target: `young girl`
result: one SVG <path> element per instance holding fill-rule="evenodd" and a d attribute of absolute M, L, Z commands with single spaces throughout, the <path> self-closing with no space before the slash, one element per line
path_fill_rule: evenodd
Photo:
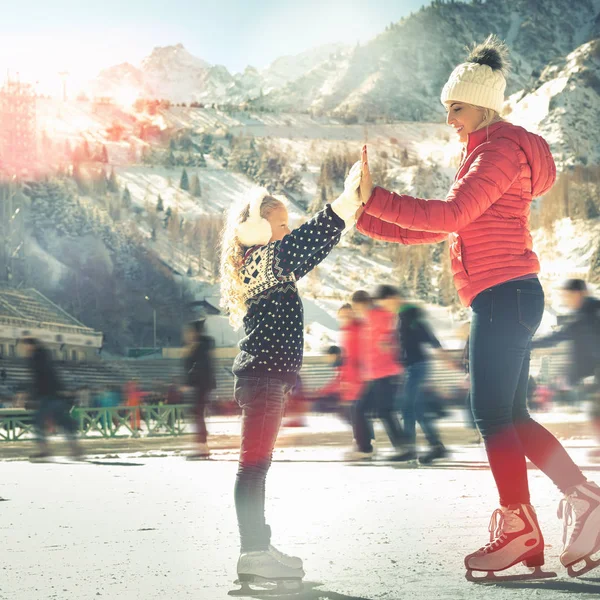
<path fill-rule="evenodd" d="M 295 283 L 322 261 L 339 241 L 344 229 L 353 225 L 360 202 L 357 191 L 360 180 L 360 164 L 356 163 L 346 179 L 344 192 L 306 223 L 293 231 L 289 228 L 287 210 L 283 202 L 262 190 L 244 206 L 231 209 L 222 240 L 221 277 L 222 306 L 229 312 L 230 322 L 236 328 L 243 324 L 245 336 L 240 343 L 240 351 L 233 364 L 235 379 L 234 396 L 242 410 L 242 433 L 240 458 L 234 493 L 241 543 L 241 552 L 237 567 L 240 582 L 267 580 L 300 580 L 304 575 L 301 559 L 283 554 L 270 544 L 271 530 L 264 520 L 265 481 L 282 418 L 286 397 L 295 383 L 303 358 L 303 308 Z"/>
<path fill-rule="evenodd" d="M 471 401 L 476 422 L 484 440 L 491 469 L 499 494 L 500 508 L 493 512 L 490 528 L 492 541 L 464 558 L 467 571 L 501 571 L 521 561 L 532 567 L 544 565 L 544 540 L 529 494 L 526 458 L 543 471 L 564 494 L 558 514 L 564 515 L 565 529 L 573 522 L 573 530 L 560 559 L 574 576 L 573 564 L 586 560 L 586 570 L 600 564 L 589 560 L 590 555 L 600 550 L 600 488 L 587 480 L 555 437 L 530 417 L 526 403 L 532 338 L 540 324 L 544 309 L 544 293 L 537 276 L 541 266 L 532 247 L 529 220 L 531 200 L 548 192 L 555 180 L 556 170 L 549 147 L 541 137 L 500 119 L 506 84 L 506 47 L 494 36 L 473 50 L 466 62 L 457 66 L 442 91 L 441 100 L 447 111 L 447 121 L 463 144 L 462 162 L 446 199 L 420 199 L 372 187 L 365 150 L 360 193 L 366 204 L 357 228 L 373 237 L 409 244 L 436 243 L 448 238 L 455 284 L 462 302 L 473 309 L 470 332 L 470 357 Z"/>

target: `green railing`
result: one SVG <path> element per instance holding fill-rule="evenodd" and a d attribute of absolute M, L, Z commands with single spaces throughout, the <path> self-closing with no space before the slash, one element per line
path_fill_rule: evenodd
<path fill-rule="evenodd" d="M 78 424 L 80 438 L 111 438 L 138 437 L 142 434 L 149 437 L 183 435 L 186 431 L 186 425 L 193 410 L 193 405 L 183 404 L 179 405 L 150 405 L 137 407 L 84 408 L 75 408 L 70 412 Z M 0 410 L 0 440 L 9 442 L 30 440 L 35 437 L 35 411 L 14 409 Z"/>

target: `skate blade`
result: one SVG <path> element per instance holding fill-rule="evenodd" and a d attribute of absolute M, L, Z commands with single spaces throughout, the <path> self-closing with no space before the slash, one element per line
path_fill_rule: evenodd
<path fill-rule="evenodd" d="M 497 575 L 492 571 L 478 571 L 468 570 L 465 576 L 467 580 L 474 583 L 491 584 L 506 581 L 523 581 L 541 579 L 556 578 L 558 573 L 549 571 L 544 571 L 539 567 L 535 567 L 532 572 L 519 574 Z M 483 573 L 482 576 L 475 575 L 475 573 Z"/>
<path fill-rule="evenodd" d="M 592 558 L 591 555 L 579 561 L 568 566 L 567 569 L 568 575 L 571 577 L 578 577 L 585 574 L 599 566 L 600 566 L 600 557 L 596 559 Z M 579 569 L 575 569 L 576 566 L 581 564 L 583 561 L 584 565 Z"/>
<path fill-rule="evenodd" d="M 291 578 L 275 580 L 255 576 L 250 579 L 243 581 L 238 580 L 234 581 L 234 585 L 241 585 L 240 589 L 236 590 L 231 590 L 227 595 L 234 596 L 282 596 L 298 594 L 303 591 L 303 584 L 301 578 Z"/>

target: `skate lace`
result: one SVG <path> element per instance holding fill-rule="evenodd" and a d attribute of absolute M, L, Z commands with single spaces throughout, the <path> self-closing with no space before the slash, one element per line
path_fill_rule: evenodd
<path fill-rule="evenodd" d="M 558 519 L 563 519 L 563 545 L 565 545 L 568 535 L 568 529 L 573 523 L 573 518 L 575 521 L 575 526 L 571 536 L 571 541 L 577 538 L 583 526 L 584 520 L 580 518 L 586 511 L 588 507 L 588 502 L 579 498 L 574 493 L 564 497 L 560 502 L 557 512 Z"/>
<path fill-rule="evenodd" d="M 285 559 L 283 560 L 292 559 L 295 558 L 283 552 L 278 549 L 272 545 L 271 544 L 269 548 L 273 554 L 279 559 Z"/>
<path fill-rule="evenodd" d="M 496 509 L 492 514 L 488 528 L 490 535 L 490 543 L 486 544 L 480 551 L 487 553 L 495 550 L 506 542 L 508 533 L 512 531 L 516 531 L 520 528 L 521 522 L 520 518 L 513 511 Z"/>

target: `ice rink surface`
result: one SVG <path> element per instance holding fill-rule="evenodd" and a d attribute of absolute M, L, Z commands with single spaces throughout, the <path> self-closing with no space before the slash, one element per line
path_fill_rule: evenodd
<path fill-rule="evenodd" d="M 235 452 L 218 452 L 211 461 L 186 461 L 182 455 L 155 457 L 122 454 L 118 458 L 94 457 L 96 463 L 33 464 L 23 460 L 0 462 L 2 473 L 0 495 L 9 501 L 0 503 L 2 546 L 0 593 L 1 600 L 134 600 L 211 600 L 226 597 L 235 577 L 238 543 L 232 490 L 237 466 Z M 507 583 L 484 587 L 464 580 L 463 556 L 488 542 L 488 521 L 497 503 L 491 473 L 486 469 L 482 448 L 459 448 L 445 467 L 406 468 L 390 462 L 343 463 L 341 448 L 278 449 L 267 483 L 267 519 L 273 530 L 273 543 L 284 551 L 305 559 L 305 590 L 297 600 L 453 599 L 580 599 L 600 597 L 600 568 L 579 579 L 570 579 L 558 561 L 562 543 L 562 525 L 555 513 L 561 496 L 549 480 L 535 470 L 529 471 L 533 499 L 546 540 L 546 568 L 558 571 L 558 579 Z M 588 464 L 587 476 L 600 482 L 600 471 Z M 574 446 L 570 451 L 579 460 L 584 462 L 584 451 Z"/>

